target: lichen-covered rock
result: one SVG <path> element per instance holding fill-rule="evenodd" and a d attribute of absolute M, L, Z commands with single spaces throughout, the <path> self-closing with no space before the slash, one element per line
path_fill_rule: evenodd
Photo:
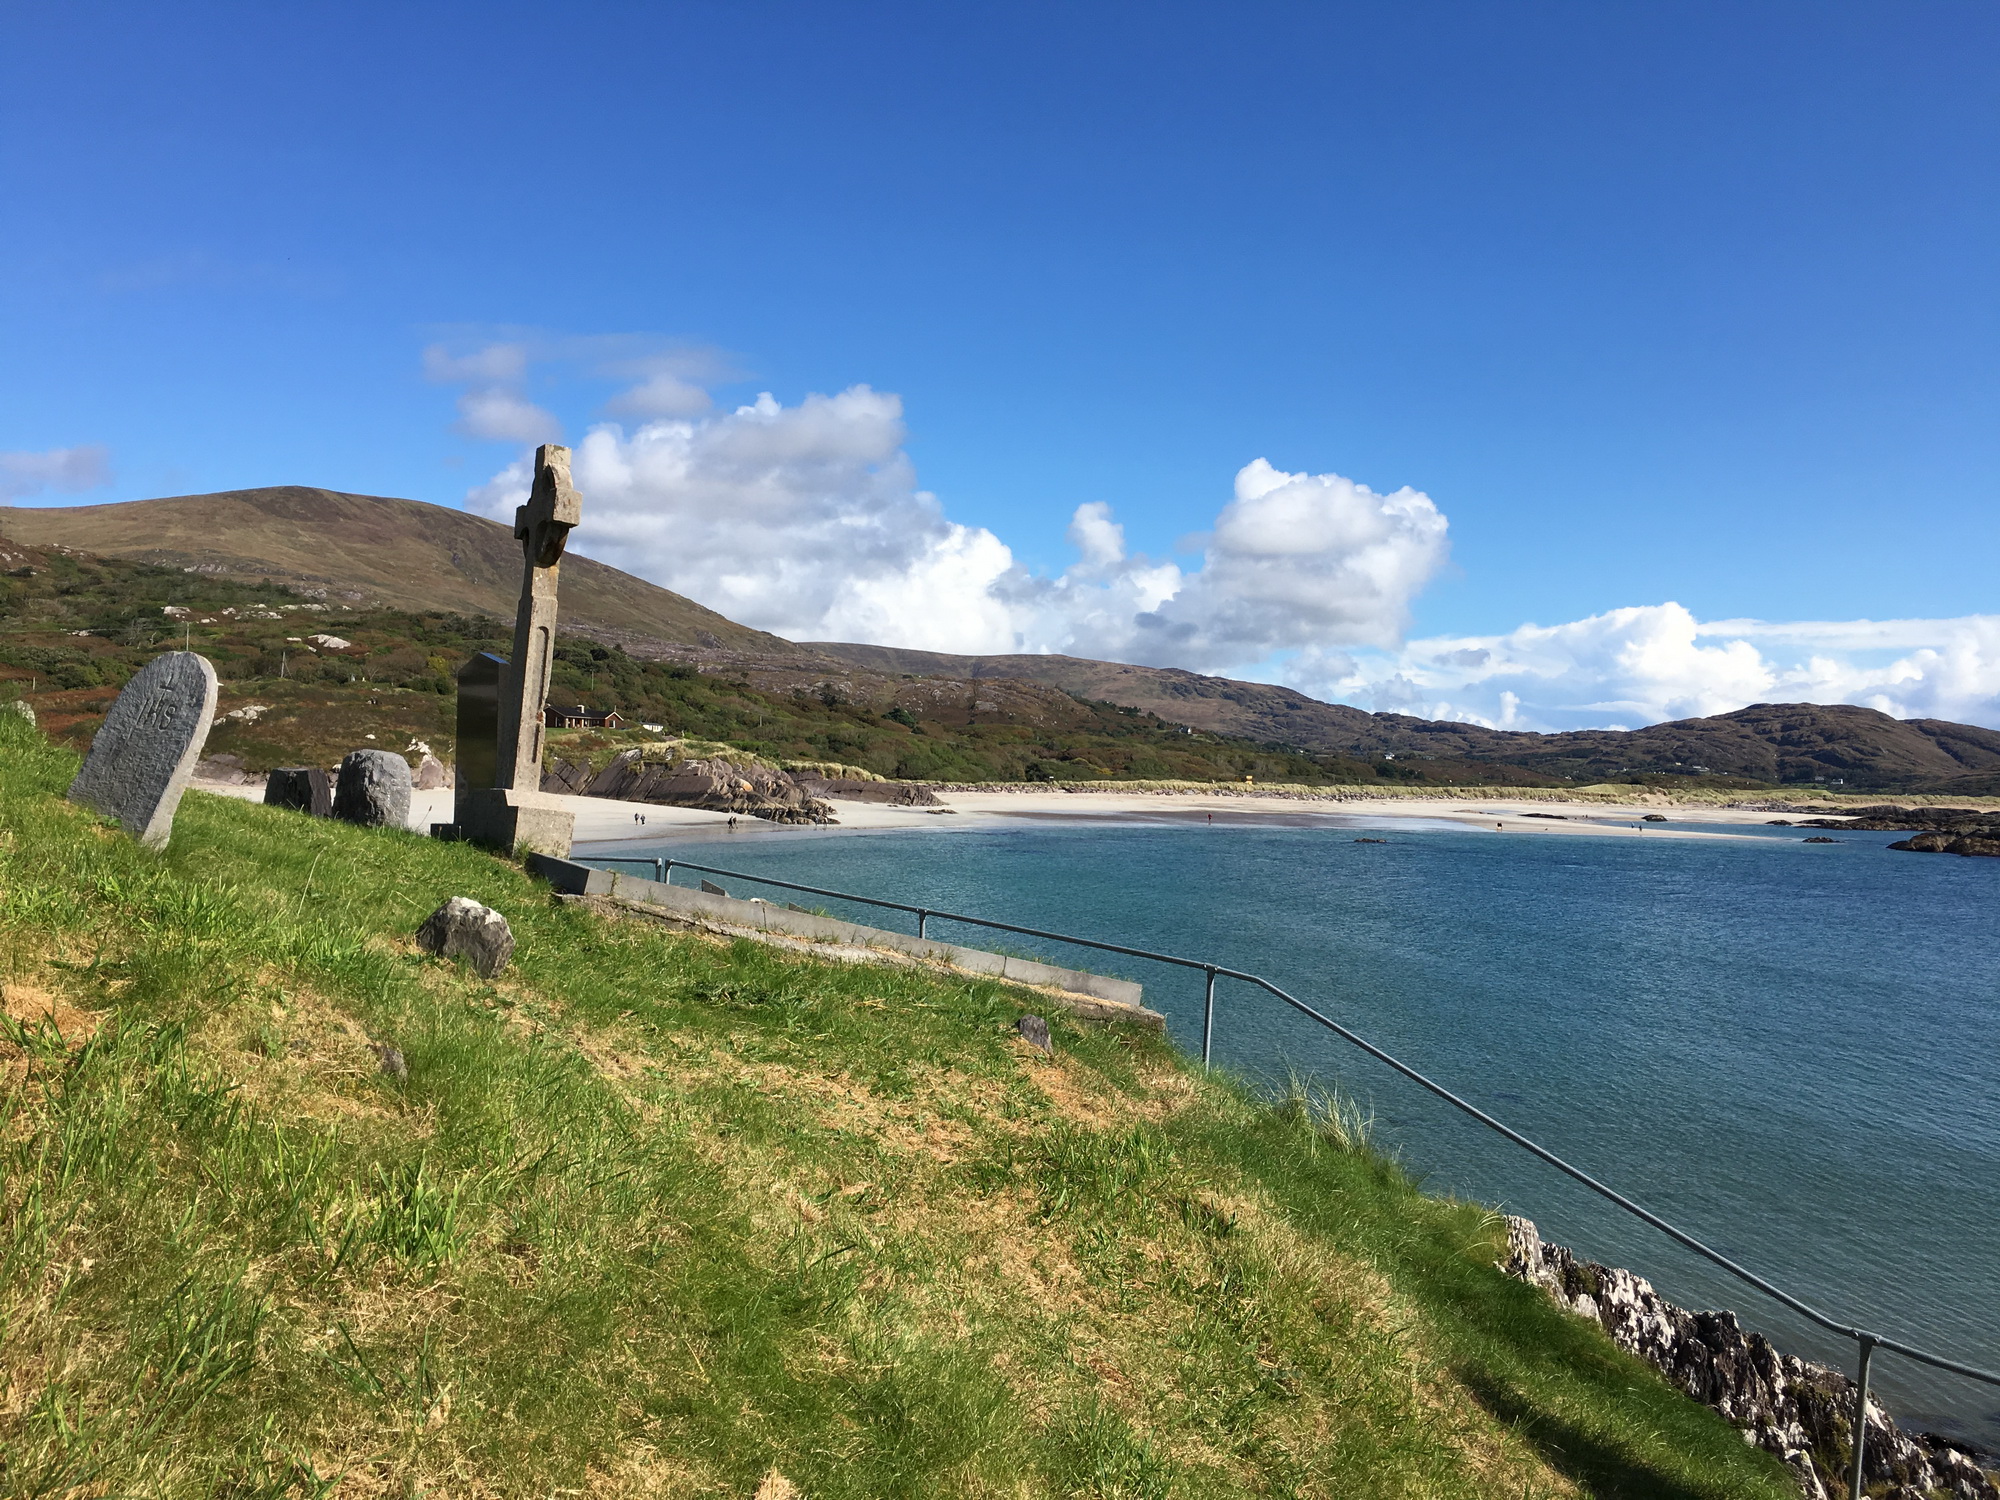
<path fill-rule="evenodd" d="M 1760 1334 L 1744 1332 L 1731 1312 L 1689 1312 L 1665 1301 L 1643 1277 L 1580 1259 L 1563 1246 L 1544 1243 L 1531 1220 L 1508 1216 L 1508 1255 L 1499 1265 L 1508 1275 L 1541 1287 L 1565 1309 L 1596 1321 L 1619 1346 L 1653 1365 L 1678 1389 L 1716 1410 L 1751 1442 L 1778 1456 L 1794 1474 L 1807 1500 L 1846 1500 L 1855 1384 L 1841 1372 L 1780 1353 Z M 1871 1496 L 1879 1500 L 2000 1500 L 2000 1485 L 1965 1451 L 1930 1433 L 1914 1437 L 1902 1432 L 1874 1399 L 1869 1400 L 1864 1465 Z"/>
<path fill-rule="evenodd" d="M 467 897 L 452 897 L 433 912 L 416 932 L 416 942 L 423 951 L 445 958 L 464 957 L 477 973 L 490 980 L 503 970 L 510 960 L 516 943 L 504 915 Z"/>
<path fill-rule="evenodd" d="M 386 750 L 358 750 L 345 757 L 340 764 L 332 816 L 364 826 L 406 827 L 409 817 L 412 789 L 410 768 L 402 755 Z"/>

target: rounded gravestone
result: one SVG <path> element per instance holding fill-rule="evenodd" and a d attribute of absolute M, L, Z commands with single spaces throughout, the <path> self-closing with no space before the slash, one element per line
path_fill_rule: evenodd
<path fill-rule="evenodd" d="M 150 847 L 163 847 L 168 841 L 178 804 L 204 747 L 217 701 L 217 677 L 210 662 L 192 652 L 168 652 L 154 659 L 128 682 L 97 732 L 82 769 L 69 788 L 68 799 L 115 818 Z"/>
<path fill-rule="evenodd" d="M 412 788 L 409 764 L 399 753 L 381 750 L 361 750 L 350 753 L 340 764 L 332 816 L 365 826 L 406 827 L 409 818 Z"/>

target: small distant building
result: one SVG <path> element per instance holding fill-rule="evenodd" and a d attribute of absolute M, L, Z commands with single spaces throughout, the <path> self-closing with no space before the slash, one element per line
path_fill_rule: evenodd
<path fill-rule="evenodd" d="M 545 728 L 621 729 L 626 722 L 616 710 L 599 712 L 580 705 L 570 709 L 563 709 L 552 706 L 545 707 Z"/>

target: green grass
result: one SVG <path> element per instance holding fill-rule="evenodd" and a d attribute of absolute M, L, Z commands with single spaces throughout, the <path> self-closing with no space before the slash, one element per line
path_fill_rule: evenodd
<path fill-rule="evenodd" d="M 0 716 L 0 971 L 10 1017 L 0 1055 L 0 1490 L 11 1495 L 300 1496 L 750 1495 L 774 1468 L 810 1497 L 1785 1496 L 1781 1470 L 1586 1326 L 1492 1269 L 1499 1228 L 1482 1209 L 1430 1199 L 1364 1146 L 1357 1121 L 1298 1101 L 1272 1105 L 1197 1072 L 1157 1037 L 1056 1021 L 1053 1063 L 1009 1035 L 1030 994 L 906 969 L 822 963 L 745 942 L 722 944 L 561 906 L 513 867 L 469 849 L 191 794 L 160 856 L 59 799 L 76 759 Z M 414 952 L 408 936 L 438 900 L 461 893 L 505 911 L 520 941 L 514 967 L 492 983 Z M 371 1044 L 401 1049 L 408 1078 L 382 1073 Z"/>

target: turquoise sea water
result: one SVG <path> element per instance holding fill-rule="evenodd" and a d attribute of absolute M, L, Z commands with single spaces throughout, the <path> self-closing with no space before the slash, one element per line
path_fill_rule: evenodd
<path fill-rule="evenodd" d="M 1262 974 L 1743 1264 L 1834 1315 L 1990 1369 L 2000 1369 L 2000 861 L 1888 852 L 1894 834 L 1847 834 L 1835 845 L 1806 845 L 1795 828 L 1724 840 L 1510 834 L 1439 824 L 1303 814 L 1295 818 L 1007 818 L 997 825 L 876 833 L 742 828 L 729 838 L 598 847 L 605 853 L 667 853 L 722 867 L 1169 951 Z M 1788 1351 L 1850 1366 L 1852 1352 L 1259 992 L 1223 982 L 1218 1005 L 1217 1063 L 1278 1081 L 1292 1069 L 1335 1084 L 1375 1112 L 1377 1140 L 1441 1190 L 1533 1217 L 1546 1237 L 1643 1274 L 1683 1306 L 1732 1308 Z M 1875 1379 L 1899 1419 L 2000 1448 L 2000 1391 L 1880 1356 Z M 1007 937 L 1002 946 L 1142 980 L 1183 1046 L 1199 1051 L 1201 976 Z M 908 930 L 909 920 L 801 896 L 842 916 Z M 986 946 L 996 938 L 940 923 L 932 935 Z"/>

